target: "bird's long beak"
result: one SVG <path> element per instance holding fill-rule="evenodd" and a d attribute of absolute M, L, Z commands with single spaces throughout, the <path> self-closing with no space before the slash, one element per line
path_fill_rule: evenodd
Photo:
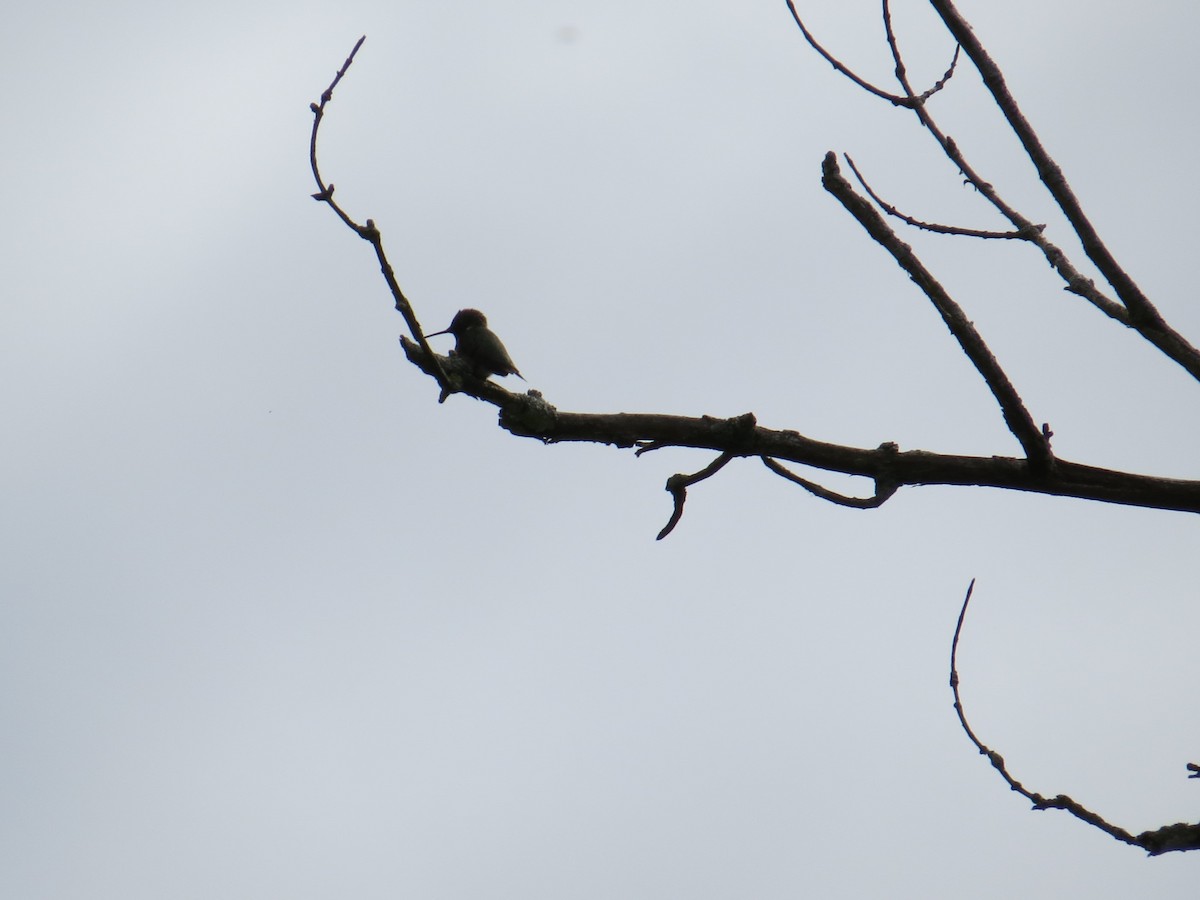
<path fill-rule="evenodd" d="M 425 336 L 426 338 L 440 335 L 450 333 L 449 328 L 441 331 L 431 333 L 427 333 Z"/>

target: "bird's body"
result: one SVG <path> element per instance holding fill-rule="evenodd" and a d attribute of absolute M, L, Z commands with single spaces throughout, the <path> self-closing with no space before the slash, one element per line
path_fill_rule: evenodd
<path fill-rule="evenodd" d="M 493 374 L 503 376 L 514 374 L 523 379 L 501 341 L 487 326 L 487 320 L 483 313 L 474 309 L 463 309 L 457 312 L 448 328 L 426 337 L 449 333 L 456 338 L 455 354 L 468 364 L 472 375 L 484 380 Z"/>

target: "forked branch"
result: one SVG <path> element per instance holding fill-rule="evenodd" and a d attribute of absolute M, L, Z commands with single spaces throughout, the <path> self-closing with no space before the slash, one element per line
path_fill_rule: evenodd
<path fill-rule="evenodd" d="M 954 74 L 960 54 L 960 49 L 956 46 L 950 64 L 944 74 L 928 89 L 920 95 L 899 95 L 888 92 L 866 81 L 823 47 L 816 39 L 803 22 L 792 0 L 787 0 L 787 4 L 795 22 L 810 46 L 839 72 L 866 91 L 896 106 L 914 108 L 944 88 Z"/>
<path fill-rule="evenodd" d="M 1157 309 L 1112 254 L 1087 216 L 1061 169 L 1045 148 L 1008 89 L 1003 73 L 950 0 L 931 0 L 931 4 L 941 17 L 949 31 L 964 49 L 982 77 L 984 83 L 1036 168 L 1043 183 L 1072 226 L 1089 258 L 1112 287 L 1129 314 L 1128 321 L 1143 337 L 1200 381 L 1200 351 L 1166 323 Z"/>
<path fill-rule="evenodd" d="M 930 91 L 917 95 L 907 77 L 906 68 L 891 22 L 890 0 L 883 0 L 883 16 L 888 45 L 894 59 L 896 76 L 903 92 L 895 95 L 864 82 L 817 42 L 798 14 L 793 0 L 787 0 L 792 16 L 805 39 L 840 72 L 865 90 L 897 106 L 911 109 L 965 179 L 1015 227 L 1012 234 L 1036 246 L 1063 280 L 1066 290 L 1083 298 L 1112 319 L 1131 328 L 1196 379 L 1200 380 L 1200 351 L 1165 321 L 1157 309 L 1115 258 L 1085 213 L 1062 171 L 1022 113 L 999 68 L 951 0 L 929 0 L 957 44 L 976 67 L 1013 132 L 1017 136 L 1054 201 L 1063 212 L 1090 259 L 1117 295 L 1114 300 L 1083 274 L 1066 253 L 1046 235 L 1045 231 L 1002 199 L 997 189 L 972 166 L 955 141 L 938 125 L 929 110 Z M 951 234 L 985 235 L 966 229 L 929 227 L 933 230 Z M 912 220 L 915 227 L 927 227 L 926 223 Z"/>
<path fill-rule="evenodd" d="M 498 407 L 500 425 L 515 435 L 535 438 L 547 444 L 582 440 L 644 451 L 669 446 L 711 450 L 720 456 L 694 475 L 676 474 L 667 485 L 675 501 L 671 520 L 660 536 L 670 533 L 681 517 L 687 486 L 713 475 L 735 457 L 759 457 L 772 471 L 830 502 L 861 508 L 879 507 L 904 486 L 947 484 L 994 487 L 1153 508 L 1200 512 L 1200 482 L 1161 478 L 1094 467 L 1056 458 L 1050 451 L 1048 425 L 1039 427 L 969 318 L 867 199 L 860 196 L 842 176 L 832 152 L 825 157 L 824 185 L 926 294 L 998 402 L 1006 424 L 1019 442 L 1025 457 L 969 457 L 918 450 L 901 451 L 887 440 L 874 450 L 822 442 L 794 432 L 762 428 L 750 414 L 727 419 L 660 414 L 560 412 L 535 389 L 517 395 L 489 381 L 465 377 L 429 347 L 409 299 L 401 291 L 373 220 L 358 225 L 334 200 L 334 185 L 325 183 L 317 163 L 317 136 L 328 103 L 362 43 L 361 39 L 312 110 L 314 114 L 310 153 L 318 200 L 326 203 L 351 230 L 372 244 L 384 278 L 413 338 L 400 338 L 409 361 L 438 381 L 442 401 L 451 393 L 463 393 Z M 1020 237 L 1038 244 L 1049 256 L 1059 253 L 1031 223 L 1005 207 L 991 187 L 970 169 L 950 138 L 945 137 L 928 116 L 926 102 L 954 73 L 954 63 L 934 88 L 917 95 L 909 84 L 889 20 L 886 24 L 904 94 L 882 96 L 915 111 L 972 183 L 1008 214 Z M 873 479 L 875 495 L 863 498 L 843 496 L 783 467 L 786 462 Z M 1120 320 L 1129 321 L 1125 306 L 1105 298 L 1078 274 L 1069 275 L 1069 286 Z M 829 54 L 817 45 L 789 1 L 793 16 L 808 40 L 828 59 Z M 1059 261 L 1056 266 L 1068 278 L 1069 262 Z M 835 61 L 839 70 L 855 76 Z"/>
<path fill-rule="evenodd" d="M 1017 392 L 978 331 L 961 308 L 917 257 L 910 246 L 901 241 L 871 204 L 857 194 L 841 174 L 835 154 L 828 152 L 823 163 L 823 183 L 827 191 L 837 198 L 869 235 L 885 248 L 931 301 L 966 355 L 982 376 L 999 404 L 1006 423 L 1023 448 L 1033 470 L 1040 474 L 1049 472 L 1055 463 L 1048 442 L 1028 411 Z"/>

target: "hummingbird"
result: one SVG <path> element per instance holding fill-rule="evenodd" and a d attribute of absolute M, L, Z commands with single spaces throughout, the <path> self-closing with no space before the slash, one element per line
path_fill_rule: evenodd
<path fill-rule="evenodd" d="M 457 357 L 466 362 L 472 375 L 482 380 L 493 374 L 503 376 L 514 374 L 524 380 L 501 341 L 487 326 L 487 319 L 481 311 L 474 309 L 462 309 L 456 313 L 447 329 L 427 335 L 429 337 L 450 333 L 456 338 L 455 352 Z"/>

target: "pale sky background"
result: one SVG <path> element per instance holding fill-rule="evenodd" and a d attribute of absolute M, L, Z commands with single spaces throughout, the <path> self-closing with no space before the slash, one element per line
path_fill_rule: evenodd
<path fill-rule="evenodd" d="M 1033 813 L 971 748 L 954 718 L 947 681 L 949 639 L 966 584 L 979 580 L 959 659 L 971 722 L 1032 790 L 1067 794 L 1133 832 L 1198 817 L 1200 786 L 1183 768 L 1200 755 L 1196 517 L 981 490 L 908 488 L 877 512 L 833 508 L 744 460 L 695 488 L 675 534 L 653 541 L 671 511 L 665 478 L 706 465 L 711 453 L 543 445 L 499 431 L 492 408 L 460 396 L 438 406 L 436 387 L 402 358 L 397 316 L 369 248 L 309 197 L 309 109 L 361 33 L 369 38 L 328 112 L 321 161 L 348 210 L 379 223 L 399 278 L 431 331 L 464 305 L 483 308 L 531 384 L 563 410 L 738 415 L 828 441 L 981 454 L 1016 454 L 994 402 L 925 299 L 818 183 L 823 152 L 848 150 L 886 197 L 918 217 L 998 227 L 909 114 L 861 94 L 806 47 L 781 0 L 556 0 L 162 4 L 13 4 L 0 34 L 4 103 L 0 381 L 3 562 L 0 581 L 0 895 L 17 900 L 520 898 L 1196 897 L 1198 854 L 1149 859 L 1058 812 Z M 1178 329 L 1200 340 L 1194 242 L 1198 180 L 1194 2 L 961 2 L 1114 251 Z M 1032 249 L 908 233 L 909 239 L 974 318 L 1063 458 L 1169 476 L 1197 478 L 1198 386 L 1135 337 L 1067 293 Z M 1084 262 L 966 65 L 933 109 L 990 181 Z M 886 85 L 891 67 L 875 2 L 802 2 L 818 34 L 864 75 Z M 924 4 L 900 0 L 895 14 L 917 84 L 941 74 L 953 47 Z"/>

